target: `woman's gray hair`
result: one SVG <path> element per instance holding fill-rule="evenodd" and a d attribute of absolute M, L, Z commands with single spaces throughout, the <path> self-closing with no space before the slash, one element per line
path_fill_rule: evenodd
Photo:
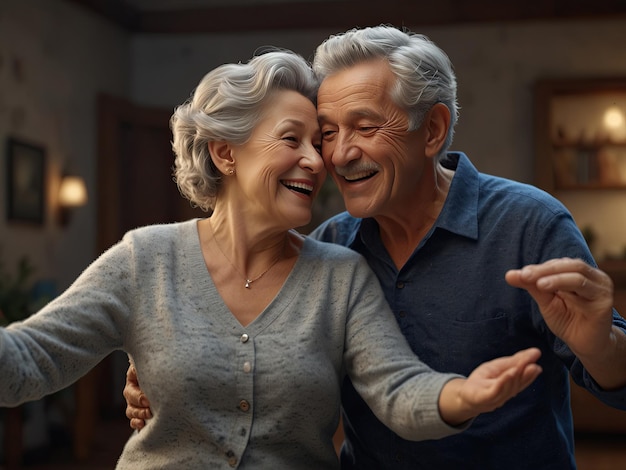
<path fill-rule="evenodd" d="M 176 109 L 170 121 L 173 138 L 172 147 L 175 154 L 174 176 L 180 191 L 194 205 L 205 211 L 213 210 L 223 176 L 212 161 L 208 148 L 209 141 L 226 141 L 240 145 L 247 141 L 260 118 L 268 95 L 277 90 L 293 90 L 308 98 L 315 104 L 318 87 L 318 82 L 309 64 L 300 56 L 290 51 L 274 49 L 270 52 L 255 56 L 247 63 L 225 64 L 216 68 L 204 76 L 190 98 Z"/>
<path fill-rule="evenodd" d="M 409 121 L 409 130 L 415 130 L 420 126 L 427 112 L 435 103 L 442 103 L 450 109 L 451 121 L 445 142 L 437 158 L 444 156 L 452 141 L 458 114 L 456 91 L 456 78 L 448 55 L 425 36 L 408 31 L 402 31 L 392 26 L 382 25 L 360 29 L 353 29 L 341 34 L 331 36 L 317 48 L 313 62 L 313 68 L 319 80 L 347 68 L 368 60 L 385 59 L 396 77 L 395 87 L 391 90 L 391 97 L 399 106 L 407 110 Z"/>

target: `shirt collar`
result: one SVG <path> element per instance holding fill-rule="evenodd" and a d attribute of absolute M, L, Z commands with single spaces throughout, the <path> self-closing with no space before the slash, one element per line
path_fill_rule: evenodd
<path fill-rule="evenodd" d="M 443 166 L 455 171 L 444 206 L 434 226 L 473 239 L 478 239 L 478 206 L 480 183 L 480 174 L 463 152 L 449 152 L 442 162 Z"/>
<path fill-rule="evenodd" d="M 441 163 L 447 168 L 455 171 L 444 206 L 435 223 L 426 238 L 430 236 L 437 227 L 459 235 L 474 239 L 478 239 L 478 200 L 480 181 L 479 173 L 465 154 L 461 152 L 449 152 Z M 364 242 L 370 246 L 378 237 L 378 226 L 374 219 L 357 219 L 358 221 L 347 245 L 353 247 L 357 240 L 356 235 L 359 231 Z M 369 239 L 369 243 L 364 241 Z"/>

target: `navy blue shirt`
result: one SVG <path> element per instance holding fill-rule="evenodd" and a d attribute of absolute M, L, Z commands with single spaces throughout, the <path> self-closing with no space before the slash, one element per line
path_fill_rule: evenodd
<path fill-rule="evenodd" d="M 436 370 L 467 375 L 482 362 L 532 346 L 542 349 L 540 364 L 544 371 L 530 387 L 496 411 L 480 415 L 466 432 L 442 439 L 418 442 L 404 441 L 378 421 L 347 380 L 342 391 L 342 399 L 345 439 L 340 461 L 343 469 L 373 470 L 432 469 L 499 469 L 575 469 L 574 444 L 568 375 L 607 404 L 626 410 L 626 389 L 610 392 L 602 391 L 565 344 L 549 331 L 535 303 L 525 290 L 509 286 L 503 278 L 507 270 L 560 257 L 580 258 L 595 265 L 584 239 L 567 209 L 556 199 L 533 186 L 479 173 L 463 153 L 450 153 L 443 164 L 456 172 L 443 209 L 432 228 L 399 272 L 382 244 L 377 224 L 374 219 L 355 219 L 347 213 L 340 214 L 323 223 L 311 236 L 350 247 L 363 255 L 377 275 L 397 320 L 415 353 L 425 362 Z M 614 323 L 626 331 L 626 322 L 614 310 Z"/>

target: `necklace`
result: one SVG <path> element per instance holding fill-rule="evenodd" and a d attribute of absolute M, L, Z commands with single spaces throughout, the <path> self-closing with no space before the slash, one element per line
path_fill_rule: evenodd
<path fill-rule="evenodd" d="M 228 261 L 238 274 L 242 276 L 245 280 L 244 288 L 249 289 L 252 283 L 262 278 L 279 260 L 281 256 L 277 256 L 275 260 L 259 275 L 251 279 L 247 276 L 243 274 L 224 252 L 218 242 L 213 229 L 211 221 L 209 223 L 214 240 L 218 249 L 227 261 Z"/>

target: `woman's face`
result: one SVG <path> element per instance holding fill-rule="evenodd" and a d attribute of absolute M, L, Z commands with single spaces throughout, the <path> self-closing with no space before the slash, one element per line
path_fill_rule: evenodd
<path fill-rule="evenodd" d="M 293 90 L 275 91 L 268 99 L 263 108 L 262 116 L 247 143 L 233 147 L 232 157 L 235 162 L 237 190 L 229 192 L 230 197 L 242 199 L 239 206 L 246 216 L 263 223 L 269 222 L 278 225 L 281 229 L 299 227 L 307 224 L 311 218 L 312 203 L 326 177 L 326 173 L 321 155 L 321 138 L 315 106 L 305 97 Z"/>

